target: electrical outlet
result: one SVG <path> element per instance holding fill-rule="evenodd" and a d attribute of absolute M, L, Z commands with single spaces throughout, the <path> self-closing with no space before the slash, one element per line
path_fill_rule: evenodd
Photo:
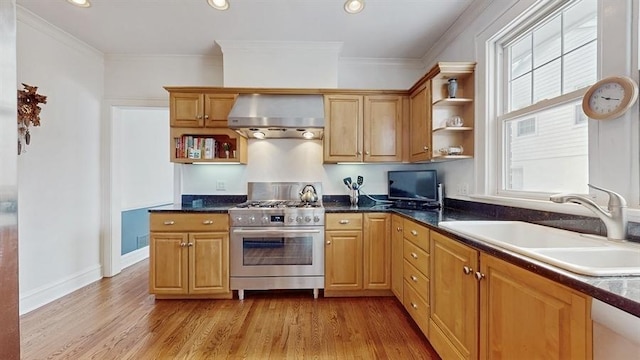
<path fill-rule="evenodd" d="M 217 181 L 216 184 L 216 190 L 222 191 L 226 190 L 226 185 L 224 181 Z"/>
<path fill-rule="evenodd" d="M 459 193 L 461 195 L 468 195 L 469 193 L 469 184 L 467 183 L 461 183 L 459 189 L 460 190 Z"/>

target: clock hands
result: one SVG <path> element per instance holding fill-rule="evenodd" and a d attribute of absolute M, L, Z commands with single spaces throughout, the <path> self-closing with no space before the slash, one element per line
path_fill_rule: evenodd
<path fill-rule="evenodd" d="M 621 100 L 618 98 L 614 98 L 610 97 L 600 96 L 602 98 L 606 100 Z"/>

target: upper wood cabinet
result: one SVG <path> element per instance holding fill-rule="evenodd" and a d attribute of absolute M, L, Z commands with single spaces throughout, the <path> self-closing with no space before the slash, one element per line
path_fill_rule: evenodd
<path fill-rule="evenodd" d="M 432 151 L 431 146 L 431 124 L 430 87 L 428 81 L 413 91 L 410 95 L 410 118 L 409 131 L 410 135 L 409 142 L 409 162 L 419 162 L 431 160 Z"/>
<path fill-rule="evenodd" d="M 403 96 L 399 95 L 325 95 L 325 127 L 324 150 L 324 162 L 398 162 L 402 161 Z"/>
<path fill-rule="evenodd" d="M 237 94 L 233 93 L 228 94 L 224 93 L 200 93 L 178 92 L 170 92 L 170 125 L 176 127 L 208 127 L 227 128 L 228 115 L 235 101 Z"/>

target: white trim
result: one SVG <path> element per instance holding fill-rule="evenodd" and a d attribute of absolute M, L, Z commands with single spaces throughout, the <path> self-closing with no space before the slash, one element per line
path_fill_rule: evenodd
<path fill-rule="evenodd" d="M 81 52 L 85 55 L 95 57 L 97 62 L 104 64 L 104 53 L 82 41 L 76 37 L 55 26 L 33 13 L 19 5 L 17 5 L 17 22 L 29 26 L 43 34 L 47 35 L 59 42 L 76 50 Z"/>
<path fill-rule="evenodd" d="M 20 315 L 25 314 L 69 294 L 102 278 L 101 270 L 101 266 L 94 266 L 62 279 L 52 284 L 48 284 L 32 290 L 20 295 Z"/>
<path fill-rule="evenodd" d="M 244 40 L 216 40 L 215 42 L 219 45 L 224 55 L 225 50 L 248 50 L 253 52 L 260 50 L 282 50 L 307 51 L 314 51 L 333 52 L 338 54 L 342 51 L 343 42 L 305 41 L 262 41 L 258 40 L 254 41 Z"/>
<path fill-rule="evenodd" d="M 149 256 L 149 246 L 145 246 L 145 247 L 135 250 L 121 256 L 120 263 L 122 270 L 137 263 L 148 258 Z"/>

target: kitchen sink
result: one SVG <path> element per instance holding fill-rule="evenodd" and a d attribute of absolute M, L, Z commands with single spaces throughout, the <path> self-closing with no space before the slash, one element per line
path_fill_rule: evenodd
<path fill-rule="evenodd" d="M 583 234 L 530 223 L 515 221 L 446 221 L 438 223 L 441 227 L 455 234 L 492 244 L 555 266 L 580 274 L 598 276 L 640 275 L 640 246 L 629 243 L 619 243 L 608 240 L 604 237 Z"/>

